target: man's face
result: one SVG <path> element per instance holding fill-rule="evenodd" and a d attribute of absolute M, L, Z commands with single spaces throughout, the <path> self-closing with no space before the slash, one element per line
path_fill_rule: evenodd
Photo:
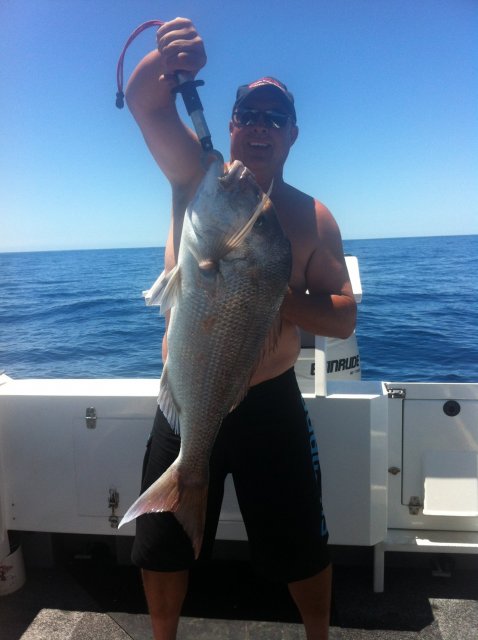
<path fill-rule="evenodd" d="M 269 125 L 261 115 L 256 124 L 251 124 L 240 126 L 231 121 L 229 127 L 231 135 L 231 160 L 239 159 L 253 172 L 262 173 L 266 172 L 274 174 L 277 169 L 281 169 L 288 155 L 290 148 L 297 138 L 298 128 L 289 117 L 284 127 L 276 128 Z M 254 91 L 241 105 L 240 109 L 251 109 L 262 111 L 270 110 L 286 114 L 287 110 L 280 96 L 276 90 L 265 87 Z"/>

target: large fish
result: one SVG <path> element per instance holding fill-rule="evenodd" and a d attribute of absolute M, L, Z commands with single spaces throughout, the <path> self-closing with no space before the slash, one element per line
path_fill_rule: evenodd
<path fill-rule="evenodd" d="M 179 456 L 159 479 L 137 499 L 124 516 L 120 526 L 144 513 L 166 511 L 173 512 L 191 539 L 196 558 L 201 548 L 207 498 L 210 453 L 223 418 L 241 401 L 247 391 L 252 375 L 265 350 L 273 347 L 280 328 L 279 309 L 287 288 L 291 265 L 290 245 L 283 233 L 270 200 L 241 162 L 235 161 L 226 174 L 219 158 L 211 165 L 185 215 L 177 264 L 170 272 L 163 273 L 146 295 L 147 304 L 161 304 L 161 312 L 171 309 L 168 333 L 168 356 L 162 373 L 158 402 L 170 425 L 182 435 Z"/>

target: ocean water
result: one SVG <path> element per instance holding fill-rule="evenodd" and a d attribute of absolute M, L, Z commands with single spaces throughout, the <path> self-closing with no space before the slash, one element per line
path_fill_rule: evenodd
<path fill-rule="evenodd" d="M 164 320 L 156 307 L 146 307 L 141 296 L 142 290 L 149 288 L 163 268 L 163 248 L 145 248 L 0 254 L 0 369 L 13 378 L 155 378 L 161 374 L 161 342 L 164 331 Z M 478 236 L 435 237 L 344 241 L 345 252 L 358 257 L 363 289 L 356 332 L 361 356 L 363 380 L 478 382 Z"/>

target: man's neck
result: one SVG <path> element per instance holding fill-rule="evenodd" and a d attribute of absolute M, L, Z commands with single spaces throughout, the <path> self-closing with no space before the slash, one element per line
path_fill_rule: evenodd
<path fill-rule="evenodd" d="M 275 174 L 268 172 L 254 173 L 255 178 L 257 182 L 261 188 L 265 193 L 268 193 L 272 186 L 275 189 L 279 188 L 283 183 L 283 178 L 282 171 L 280 171 Z"/>

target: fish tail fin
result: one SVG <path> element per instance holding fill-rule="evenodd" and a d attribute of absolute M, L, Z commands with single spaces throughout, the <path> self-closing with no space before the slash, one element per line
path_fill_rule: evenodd
<path fill-rule="evenodd" d="M 208 490 L 208 482 L 194 483 L 186 483 L 180 479 L 176 461 L 131 505 L 120 522 L 119 527 L 146 513 L 173 512 L 175 516 L 189 537 L 193 546 L 195 558 L 199 556 L 202 544 L 204 529 Z"/>
<path fill-rule="evenodd" d="M 179 504 L 179 485 L 176 467 L 176 463 L 173 463 L 149 488 L 140 495 L 127 511 L 120 522 L 119 527 L 133 520 L 139 516 L 146 513 L 169 511 L 176 511 Z"/>

